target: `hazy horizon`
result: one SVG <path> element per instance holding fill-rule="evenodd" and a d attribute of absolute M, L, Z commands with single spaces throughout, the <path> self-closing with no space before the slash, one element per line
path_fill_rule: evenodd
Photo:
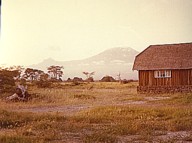
<path fill-rule="evenodd" d="M 57 61 L 63 61 L 78 60 L 88 58 L 108 49 L 118 47 L 130 47 L 140 52 L 150 45 L 159 44 L 185 43 L 192 42 L 192 38 L 191 34 L 192 26 L 192 0 L 157 0 L 99 0 L 95 1 L 91 0 L 54 0 L 56 1 L 48 0 L 24 0 L 2 0 L 1 13 L 1 30 L 0 53 L 0 65 L 4 64 L 13 65 L 28 65 L 35 64 L 44 60 L 44 59 L 51 58 Z"/>

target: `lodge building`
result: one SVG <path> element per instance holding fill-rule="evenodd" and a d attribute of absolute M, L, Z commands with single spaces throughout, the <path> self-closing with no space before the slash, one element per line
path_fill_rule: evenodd
<path fill-rule="evenodd" d="M 142 52 L 136 56 L 133 67 L 133 70 L 137 70 L 138 72 L 139 81 L 139 85 L 137 89 L 138 92 L 143 93 L 155 92 L 156 93 L 167 93 L 172 92 L 170 93 L 181 92 L 192 92 L 192 43 L 182 43 L 178 44 L 174 44 L 156 45 L 152 45 L 147 48 Z"/>

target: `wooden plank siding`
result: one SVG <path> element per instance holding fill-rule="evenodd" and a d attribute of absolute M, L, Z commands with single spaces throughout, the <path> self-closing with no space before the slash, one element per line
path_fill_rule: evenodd
<path fill-rule="evenodd" d="M 184 70 L 171 70 L 171 77 L 165 78 L 155 78 L 154 75 L 154 71 L 152 70 L 139 70 L 139 86 L 171 86 L 188 85 L 192 85 L 192 69 L 188 69 Z"/>

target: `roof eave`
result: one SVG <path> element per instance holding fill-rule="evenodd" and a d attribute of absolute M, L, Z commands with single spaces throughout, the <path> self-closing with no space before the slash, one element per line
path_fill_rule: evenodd
<path fill-rule="evenodd" d="M 192 67 L 188 67 L 190 68 L 133 68 L 133 70 L 138 70 L 136 71 L 143 70 L 187 70 L 192 69 Z"/>

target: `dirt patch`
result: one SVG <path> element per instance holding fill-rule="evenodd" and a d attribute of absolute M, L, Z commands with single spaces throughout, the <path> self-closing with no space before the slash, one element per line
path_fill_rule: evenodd
<path fill-rule="evenodd" d="M 146 100 L 151 101 L 163 100 L 170 99 L 170 97 L 145 97 Z"/>
<path fill-rule="evenodd" d="M 25 108 L 19 109 L 19 112 L 32 112 L 37 113 L 52 112 L 60 112 L 64 113 L 68 115 L 71 115 L 82 110 L 84 110 L 90 108 L 90 106 L 84 105 L 67 105 L 65 106 L 55 106 L 49 107 L 45 106 L 43 107 L 39 107 Z M 16 111 L 18 111 L 17 109 Z"/>
<path fill-rule="evenodd" d="M 177 132 L 167 132 L 167 134 L 159 136 L 156 136 L 156 140 L 159 141 L 157 140 L 169 141 L 170 139 L 174 140 L 181 141 L 185 139 L 191 135 L 191 132 L 184 131 L 181 131 Z M 190 142 L 192 142 L 191 140 Z"/>
<path fill-rule="evenodd" d="M 192 133 L 190 131 L 186 132 L 188 131 L 180 131 L 178 132 L 167 132 L 161 133 L 164 135 L 155 135 L 150 139 L 152 143 L 167 142 L 182 143 L 192 143 L 192 141 L 188 141 L 187 138 L 191 136 Z M 144 142 L 143 139 L 146 138 L 141 135 L 131 135 L 129 136 L 119 136 L 118 139 L 120 142 Z M 155 132 L 154 134 L 156 134 Z"/>
<path fill-rule="evenodd" d="M 11 111 L 26 112 L 42 113 L 51 112 L 57 112 L 64 113 L 66 115 L 72 115 L 80 111 L 93 108 L 104 106 L 118 106 L 135 105 L 147 105 L 148 100 L 149 101 L 164 100 L 170 98 L 168 97 L 145 97 L 144 100 L 138 101 L 131 100 L 127 101 L 123 101 L 111 102 L 112 103 L 108 102 L 109 103 L 101 102 L 97 103 L 94 105 L 88 105 L 84 104 L 78 105 L 69 105 L 55 106 L 51 106 L 33 107 L 26 107 L 18 109 L 15 109 Z"/>
<path fill-rule="evenodd" d="M 135 101 L 129 100 L 131 101 L 123 101 L 119 103 L 115 104 L 118 105 L 138 105 L 145 104 L 147 102 L 145 101 Z"/>

